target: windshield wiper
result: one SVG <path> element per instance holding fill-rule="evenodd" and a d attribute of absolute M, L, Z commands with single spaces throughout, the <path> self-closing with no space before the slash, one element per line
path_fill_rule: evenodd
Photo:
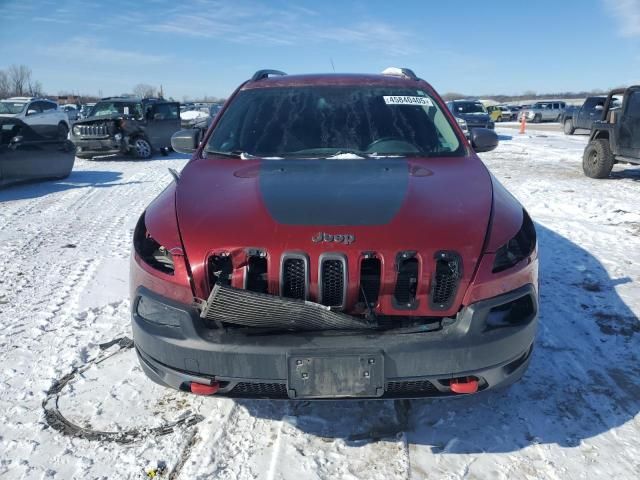
<path fill-rule="evenodd" d="M 211 154 L 230 157 L 235 158 L 243 158 L 241 157 L 246 153 L 239 150 L 224 152 L 211 150 L 207 150 L 206 153 Z"/>

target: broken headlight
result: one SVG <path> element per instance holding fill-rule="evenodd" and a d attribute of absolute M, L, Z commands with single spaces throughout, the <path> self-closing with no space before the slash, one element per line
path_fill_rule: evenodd
<path fill-rule="evenodd" d="M 138 315 L 146 320 L 160 325 L 176 327 L 180 327 L 182 319 L 190 317 L 181 310 L 177 309 L 153 299 L 145 295 L 140 295 L 136 309 Z"/>
<path fill-rule="evenodd" d="M 533 222 L 524 208 L 523 210 L 523 222 L 521 227 L 517 234 L 504 245 L 499 248 L 496 253 L 492 272 L 497 273 L 510 268 L 530 256 L 535 248 L 536 242 L 536 232 Z"/>
<path fill-rule="evenodd" d="M 151 237 L 147 231 L 145 221 L 145 214 L 143 213 L 138 222 L 135 228 L 133 242 L 135 251 L 145 263 L 153 268 L 166 274 L 173 275 L 174 271 L 174 266 L 173 255 L 164 247 Z"/>

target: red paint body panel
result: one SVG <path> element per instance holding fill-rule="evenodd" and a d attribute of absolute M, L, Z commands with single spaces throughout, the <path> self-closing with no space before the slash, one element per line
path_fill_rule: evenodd
<path fill-rule="evenodd" d="M 339 252 L 345 254 L 348 260 L 349 279 L 347 304 L 353 306 L 357 301 L 359 262 L 364 252 L 375 251 L 381 257 L 383 266 L 382 289 L 378 311 L 385 314 L 425 315 L 434 314 L 425 301 L 431 285 L 433 257 L 438 250 L 454 250 L 463 257 L 463 278 L 458 291 L 458 297 L 449 310 L 438 314 L 454 314 L 458 309 L 467 286 L 475 271 L 485 238 L 491 210 L 492 194 L 491 181 L 486 167 L 475 156 L 409 160 L 407 173 L 409 180 L 407 195 L 399 212 L 389 224 L 360 226 L 286 225 L 277 223 L 270 215 L 262 200 L 258 176 L 261 160 L 242 161 L 234 159 L 212 158 L 192 162 L 183 170 L 177 194 L 178 219 L 185 248 L 192 269 L 196 296 L 207 297 L 209 290 L 206 271 L 206 258 L 215 253 L 226 252 L 231 255 L 235 266 L 242 267 L 246 261 L 244 249 L 250 247 L 267 250 L 270 292 L 277 295 L 280 256 L 286 251 L 304 251 L 310 258 L 310 298 L 317 299 L 318 256 L 325 252 Z M 396 253 L 414 249 L 422 259 L 418 296 L 422 300 L 417 310 L 395 310 L 391 300 L 396 278 L 394 266 Z M 356 241 L 350 245 L 315 244 L 310 239 L 320 231 L 331 233 L 347 233 L 355 235 Z M 242 271 L 233 278 L 235 286 L 242 286 Z M 347 184 L 334 184 L 327 188 L 349 189 Z M 292 208 L 296 208 L 295 198 L 291 198 Z"/>
<path fill-rule="evenodd" d="M 166 274 L 154 269 L 142 261 L 134 251 L 131 258 L 130 279 L 131 298 L 135 298 L 134 293 L 136 288 L 143 286 L 158 294 L 185 304 L 191 304 L 193 300 L 193 293 L 189 280 L 188 268 L 184 254 L 176 219 L 175 202 L 175 183 L 172 183 L 155 198 L 145 211 L 145 222 L 148 234 L 159 243 L 167 248 L 173 255 L 175 271 L 173 275 Z"/>

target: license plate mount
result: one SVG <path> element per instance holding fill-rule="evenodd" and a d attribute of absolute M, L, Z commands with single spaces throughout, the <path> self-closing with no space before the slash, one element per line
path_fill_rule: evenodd
<path fill-rule="evenodd" d="M 297 352 L 287 356 L 288 368 L 288 393 L 290 398 L 300 399 L 309 398 L 350 398 L 381 397 L 384 393 L 384 357 L 382 352 L 333 352 L 321 353 L 315 352 L 307 354 Z"/>

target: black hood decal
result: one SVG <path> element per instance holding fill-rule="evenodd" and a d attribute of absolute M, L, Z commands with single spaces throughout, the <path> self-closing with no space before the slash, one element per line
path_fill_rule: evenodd
<path fill-rule="evenodd" d="M 265 160 L 261 162 L 259 181 L 261 195 L 268 211 L 275 221 L 282 224 L 297 225 L 380 225 L 389 223 L 399 211 L 407 194 L 409 182 L 409 172 L 407 160 L 395 158 L 390 159 L 340 160 Z"/>

